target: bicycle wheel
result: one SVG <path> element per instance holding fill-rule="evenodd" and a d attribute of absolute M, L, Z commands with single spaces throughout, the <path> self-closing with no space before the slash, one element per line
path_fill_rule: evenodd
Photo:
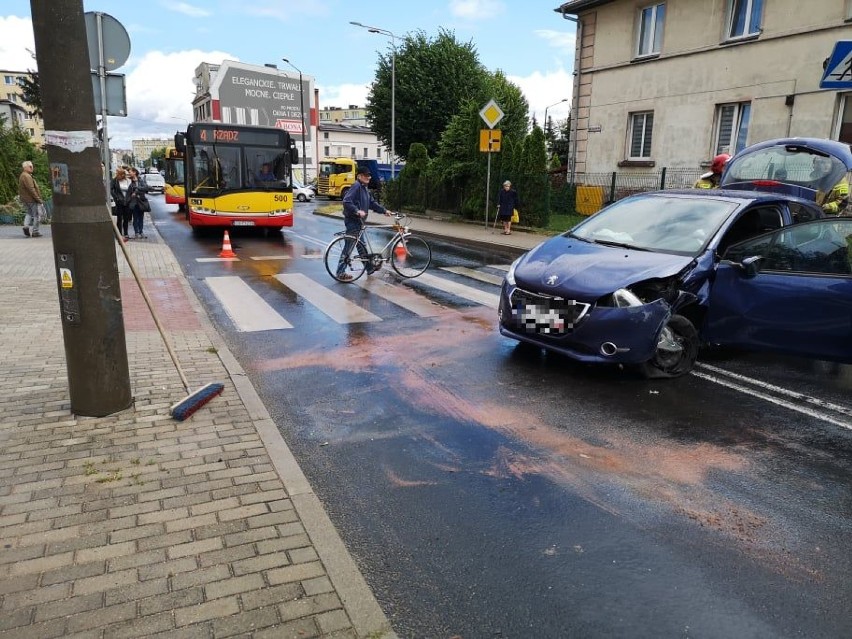
<path fill-rule="evenodd" d="M 427 269 L 431 261 L 431 250 L 426 241 L 418 237 L 402 237 L 395 243 L 391 253 L 391 263 L 395 271 L 401 276 L 407 278 L 417 277 Z"/>
<path fill-rule="evenodd" d="M 337 238 L 330 243 L 325 252 L 324 261 L 327 272 L 337 281 L 345 282 L 357 280 L 364 272 L 367 266 L 367 260 L 360 257 L 360 253 L 366 254 L 366 249 L 363 243 L 355 237 L 346 235 Z M 352 244 L 348 257 L 344 257 L 347 240 Z"/>

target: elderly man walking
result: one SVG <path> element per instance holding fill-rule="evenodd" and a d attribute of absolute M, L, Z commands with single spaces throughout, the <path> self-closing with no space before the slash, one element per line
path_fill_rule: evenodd
<path fill-rule="evenodd" d="M 33 165 L 31 161 L 27 160 L 22 163 L 23 170 L 19 178 L 19 187 L 18 191 L 21 201 L 26 208 L 26 212 L 23 229 L 24 235 L 28 237 L 41 237 L 39 230 L 40 218 L 43 205 L 43 201 L 39 187 L 32 175 L 33 171 Z"/>

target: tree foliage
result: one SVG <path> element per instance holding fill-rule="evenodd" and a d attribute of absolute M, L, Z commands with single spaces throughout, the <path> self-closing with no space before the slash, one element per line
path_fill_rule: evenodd
<path fill-rule="evenodd" d="M 29 108 L 30 115 L 38 118 L 43 119 L 42 103 L 40 89 L 38 72 L 30 70 L 28 70 L 28 76 L 20 76 L 17 81 L 22 90 L 22 94 L 21 99 Z"/>
<path fill-rule="evenodd" d="M 394 56 L 393 48 L 387 53 L 380 55 L 375 79 L 368 95 L 366 107 L 368 122 L 385 146 L 390 147 L 392 128 L 392 102 L 395 102 L 395 145 L 397 154 L 405 160 L 412 143 L 422 143 L 432 157 L 437 151 L 440 137 L 453 116 L 466 101 L 479 94 L 487 74 L 478 59 L 478 55 L 472 43 L 459 43 L 452 32 L 441 29 L 436 37 L 430 39 L 424 32 L 419 31 L 406 35 Z"/>

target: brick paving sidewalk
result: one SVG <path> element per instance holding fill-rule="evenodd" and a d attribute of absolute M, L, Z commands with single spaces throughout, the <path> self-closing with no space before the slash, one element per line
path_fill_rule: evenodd
<path fill-rule="evenodd" d="M 134 406 L 105 418 L 78 417 L 71 413 L 50 237 L 26 240 L 18 227 L 0 227 L 0 342 L 4 347 L 0 365 L 0 638 L 226 637 L 327 638 L 395 637 L 377 603 L 245 374 L 209 323 L 167 246 L 152 232 L 149 240 L 129 243 L 190 383 L 224 382 L 225 392 L 183 423 L 169 417 L 167 408 L 186 394 L 120 253 L 118 257 Z"/>

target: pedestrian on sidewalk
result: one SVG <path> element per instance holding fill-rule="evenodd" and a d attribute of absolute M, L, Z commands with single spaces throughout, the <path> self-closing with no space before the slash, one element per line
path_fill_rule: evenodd
<path fill-rule="evenodd" d="M 26 210 L 23 227 L 23 232 L 26 237 L 41 237 L 39 229 L 42 214 L 44 209 L 43 202 L 39 187 L 32 174 L 34 169 L 33 164 L 30 160 L 22 162 L 22 172 L 19 177 L 19 184 L 18 193 L 21 201 L 24 205 Z"/>
<path fill-rule="evenodd" d="M 114 203 L 114 214 L 116 218 L 116 224 L 125 242 L 129 240 L 128 228 L 131 215 L 128 205 L 127 195 L 131 185 L 131 181 L 124 168 L 118 168 L 114 177 L 111 182 L 111 193 Z"/>
<path fill-rule="evenodd" d="M 150 205 L 147 198 L 148 187 L 144 177 L 140 176 L 137 168 L 131 167 L 129 173 L 131 183 L 128 189 L 127 197 L 128 207 L 131 214 L 134 233 L 134 239 L 147 239 L 143 232 L 145 211 L 150 211 Z"/>
<path fill-rule="evenodd" d="M 511 235 L 511 226 L 514 213 L 519 207 L 519 197 L 517 191 L 513 189 L 510 180 L 503 181 L 503 187 L 498 196 L 497 211 L 497 219 L 501 221 L 503 226 L 503 235 Z"/>

